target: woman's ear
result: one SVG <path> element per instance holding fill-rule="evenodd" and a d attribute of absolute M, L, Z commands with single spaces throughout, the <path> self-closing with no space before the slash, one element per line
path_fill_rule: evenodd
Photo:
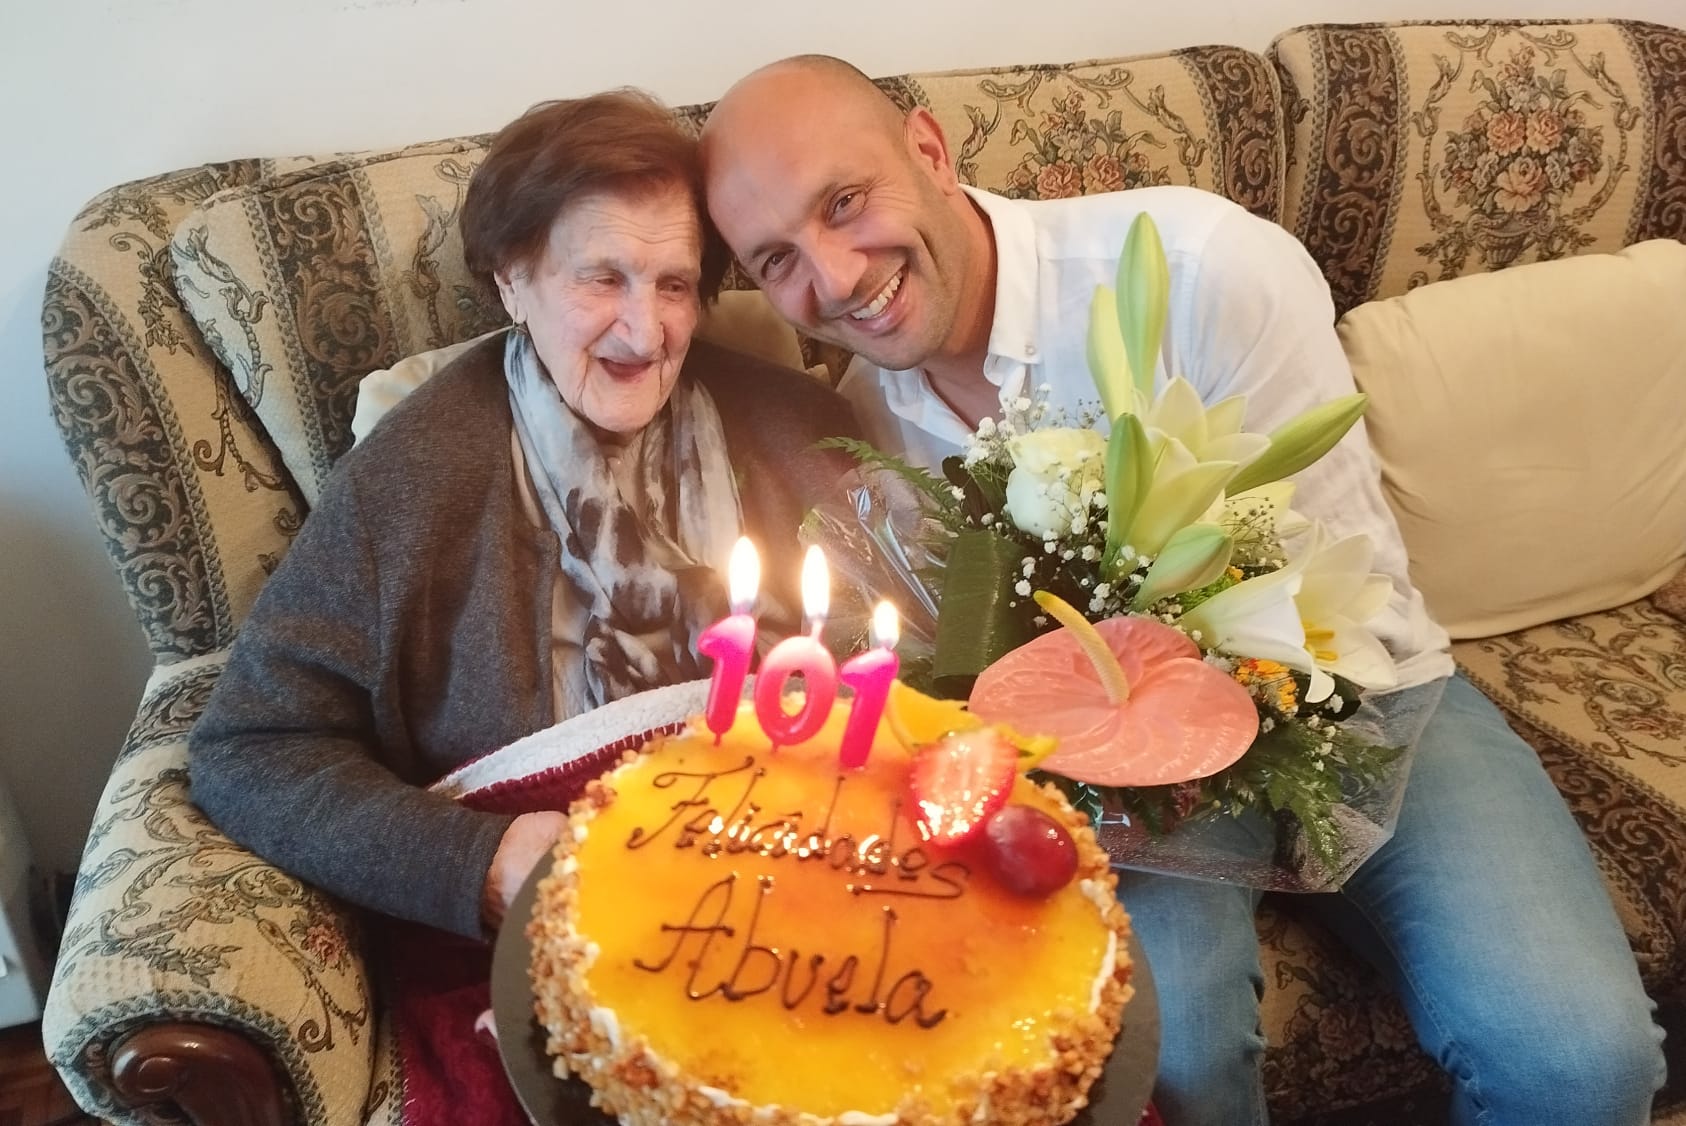
<path fill-rule="evenodd" d="M 521 306 L 519 289 L 508 268 L 503 268 L 492 272 L 503 304 L 512 324 L 521 325 L 525 320 L 525 314 Z"/>

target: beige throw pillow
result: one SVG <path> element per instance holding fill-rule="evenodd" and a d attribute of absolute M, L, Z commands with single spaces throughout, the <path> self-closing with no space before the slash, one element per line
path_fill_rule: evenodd
<path fill-rule="evenodd" d="M 411 392 L 462 354 L 486 338 L 508 331 L 501 328 L 489 333 L 447 346 L 407 357 L 391 367 L 374 371 L 359 381 L 351 428 L 354 443 L 362 441 L 381 418 Z"/>
<path fill-rule="evenodd" d="M 1686 545 L 1686 244 L 1656 239 L 1613 254 L 1589 255 L 1441 282 L 1352 309 L 1338 327 L 1359 387 L 1372 397 L 1365 423 L 1382 465 L 1383 483 L 1408 547 L 1412 575 L 1431 610 L 1454 638 L 1490 636 L 1624 603 L 1649 595 L 1682 568 Z"/>
<path fill-rule="evenodd" d="M 698 337 L 794 370 L 802 369 L 801 350 L 796 333 L 775 311 L 759 291 L 724 291 L 697 327 Z M 354 441 L 361 441 L 385 413 L 411 391 L 491 332 L 467 341 L 407 357 L 391 368 L 374 371 L 361 380 L 351 427 Z"/>

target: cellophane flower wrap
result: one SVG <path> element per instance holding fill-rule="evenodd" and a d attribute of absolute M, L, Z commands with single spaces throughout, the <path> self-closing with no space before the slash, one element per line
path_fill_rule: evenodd
<path fill-rule="evenodd" d="M 1399 690 L 1393 658 L 1366 625 L 1390 599 L 1391 581 L 1370 571 L 1374 548 L 1365 535 L 1338 538 L 1293 511 L 1290 477 L 1326 454 L 1362 415 L 1366 398 L 1355 394 L 1312 408 L 1266 435 L 1247 432 L 1243 396 L 1207 405 L 1176 375 L 1154 394 L 1154 372 L 1165 320 L 1168 271 L 1157 231 L 1143 215 L 1126 238 L 1115 287 L 1097 287 L 1089 325 L 1088 358 L 1099 401 L 1073 418 L 1048 407 L 1045 386 L 981 424 L 962 455 L 945 460 L 940 478 L 860 443 L 838 442 L 859 456 L 864 470 L 839 499 L 812 511 L 803 537 L 824 547 L 844 590 L 832 622 L 845 633 L 865 623 L 848 610 L 888 596 L 903 613 L 902 679 L 932 695 L 966 700 L 972 713 L 1030 735 L 1053 735 L 1058 746 L 1035 771 L 1091 816 L 1103 844 L 1120 866 L 1289 891 L 1335 889 L 1392 834 L 1417 738 L 1439 698 L 1441 682 Z"/>

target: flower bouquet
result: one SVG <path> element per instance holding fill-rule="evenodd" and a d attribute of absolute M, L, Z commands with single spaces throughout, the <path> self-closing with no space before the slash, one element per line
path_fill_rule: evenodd
<path fill-rule="evenodd" d="M 1155 395 L 1152 384 L 1167 310 L 1168 268 L 1155 226 L 1143 215 L 1129 231 L 1114 288 L 1096 287 L 1087 353 L 1100 402 L 1073 418 L 1047 408 L 1047 388 L 1007 406 L 1000 421 L 986 419 L 938 478 L 859 442 L 839 441 L 869 469 L 845 501 L 816 509 L 804 529 L 860 593 L 894 597 L 904 614 L 903 678 L 932 696 L 966 700 L 971 717 L 1057 742 L 1036 770 L 1092 818 L 1103 843 L 1120 865 L 1284 890 L 1328 890 L 1338 885 L 1392 833 L 1414 743 L 1438 698 L 1439 684 L 1397 692 L 1394 660 L 1365 624 L 1388 603 L 1391 581 L 1370 571 L 1374 547 L 1364 535 L 1337 538 L 1293 512 L 1290 477 L 1326 454 L 1362 415 L 1366 397 L 1351 395 L 1313 408 L 1266 435 L 1246 432 L 1243 396 L 1206 406 L 1188 381 L 1175 376 Z"/>

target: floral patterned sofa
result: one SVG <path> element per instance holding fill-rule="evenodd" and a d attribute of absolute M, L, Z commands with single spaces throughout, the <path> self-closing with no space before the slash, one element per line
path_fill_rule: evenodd
<path fill-rule="evenodd" d="M 86 1110 L 112 1122 L 398 1122 L 404 1097 L 382 1011 L 381 968 L 366 960 L 355 915 L 229 843 L 192 806 L 184 742 L 258 589 L 287 546 L 349 434 L 357 380 L 366 372 L 493 327 L 496 311 L 476 302 L 461 263 L 453 219 L 485 136 L 336 159 L 242 160 L 193 168 L 111 188 L 80 212 L 51 268 L 43 315 L 46 367 L 57 421 L 157 663 L 93 823 L 47 1006 L 43 1035 L 52 1060 Z M 1266 53 L 1202 46 L 1151 57 L 886 78 L 892 96 L 929 106 L 946 126 L 964 179 L 1017 196 L 1051 196 L 1177 182 L 1221 193 L 1296 233 L 1324 268 L 1340 313 L 1426 283 L 1686 232 L 1686 30 L 1623 22 L 1323 25 L 1285 32 Z M 1666 1022 L 1686 1024 L 1686 585 L 1677 582 L 1633 603 L 1457 645 L 1458 659 L 1538 750 L 1584 827 Z M 1258 923 L 1266 954 L 1267 1085 L 1276 1122 L 1392 1124 L 1441 1121 L 1444 1086 L 1384 985 L 1282 901 L 1269 902 Z M 1488 126 L 1510 96 L 1546 106 L 1533 165 L 1506 164 L 1504 126 Z"/>

